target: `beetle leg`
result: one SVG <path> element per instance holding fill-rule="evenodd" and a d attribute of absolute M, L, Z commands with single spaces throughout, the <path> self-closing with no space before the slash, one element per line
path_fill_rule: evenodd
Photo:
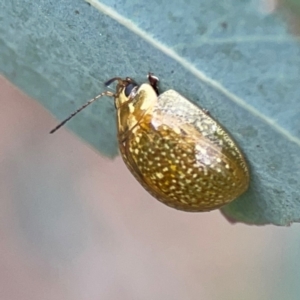
<path fill-rule="evenodd" d="M 159 95 L 158 86 L 159 78 L 154 75 L 154 74 L 149 72 L 147 77 L 148 77 L 149 82 L 150 84 L 153 88 L 157 94 L 158 95 Z"/>
<path fill-rule="evenodd" d="M 210 116 L 210 114 L 209 110 L 205 109 L 202 108 L 203 112 L 207 115 Z"/>

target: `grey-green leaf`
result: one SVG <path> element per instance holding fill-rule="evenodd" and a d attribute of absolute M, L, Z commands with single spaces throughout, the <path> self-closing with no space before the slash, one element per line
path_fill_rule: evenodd
<path fill-rule="evenodd" d="M 145 80 L 146 72 L 151 71 L 161 78 L 161 90 L 172 88 L 206 109 L 225 127 L 229 130 L 243 150 L 251 168 L 251 183 L 249 191 L 222 210 L 228 219 L 253 224 L 269 224 L 286 225 L 300 220 L 300 67 L 300 47 L 297 40 L 288 33 L 287 25 L 277 16 L 265 13 L 259 6 L 259 1 L 245 0 L 218 1 L 214 0 L 141 1 L 107 0 L 102 1 L 90 0 L 90 5 L 82 0 L 51 1 L 3 0 L 0 4 L 0 71 L 15 84 L 46 107 L 60 120 L 91 98 L 104 90 L 103 82 L 115 76 L 130 76 L 141 82 Z M 70 121 L 68 125 L 73 131 L 104 154 L 111 157 L 118 155 L 117 146 L 114 105 L 111 98 L 103 98 Z"/>

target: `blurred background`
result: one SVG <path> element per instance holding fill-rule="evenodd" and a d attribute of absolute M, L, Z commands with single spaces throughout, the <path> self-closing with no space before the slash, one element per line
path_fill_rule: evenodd
<path fill-rule="evenodd" d="M 102 157 L 69 132 L 64 127 L 53 135 L 47 134 L 58 122 L 36 102 L 20 92 L 2 77 L 0 83 L 0 194 L 0 300 L 56 300 L 141 299 L 146 300 L 179 299 L 231 300 L 235 299 L 300 300 L 300 248 L 299 223 L 286 228 L 271 226 L 258 227 L 241 224 L 232 225 L 217 211 L 209 213 L 191 214 L 177 211 L 164 206 L 147 194 L 129 173 L 119 157 L 113 160 Z"/>

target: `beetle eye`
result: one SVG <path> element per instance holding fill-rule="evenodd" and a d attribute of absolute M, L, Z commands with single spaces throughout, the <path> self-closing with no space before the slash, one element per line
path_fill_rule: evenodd
<path fill-rule="evenodd" d="M 125 91 L 124 92 L 126 97 L 130 97 L 129 96 L 135 87 L 137 87 L 137 84 L 133 83 L 129 83 L 125 88 Z"/>

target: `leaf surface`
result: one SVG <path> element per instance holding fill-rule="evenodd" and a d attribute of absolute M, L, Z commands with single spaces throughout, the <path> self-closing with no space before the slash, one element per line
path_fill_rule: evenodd
<path fill-rule="evenodd" d="M 39 101 L 60 120 L 64 118 L 88 100 L 104 90 L 103 82 L 115 76 L 135 78 L 139 82 L 143 82 L 148 71 L 154 72 L 160 79 L 162 91 L 172 88 L 210 112 L 233 136 L 243 150 L 251 168 L 251 188 L 236 201 L 221 210 L 229 220 L 253 224 L 267 224 L 286 225 L 300 220 L 300 87 L 299 83 L 300 67 L 300 48 L 297 40 L 288 33 L 287 25 L 277 16 L 263 13 L 257 2 L 249 0 L 221 1 L 214 0 L 142 1 L 106 0 L 101 2 L 89 0 L 91 5 L 81 0 L 50 1 L 4 0 L 0 3 L 0 71 L 10 80 L 28 94 Z M 118 153 L 116 136 L 115 111 L 112 99 L 102 98 L 68 123 L 70 129 L 106 156 L 114 157 Z"/>

